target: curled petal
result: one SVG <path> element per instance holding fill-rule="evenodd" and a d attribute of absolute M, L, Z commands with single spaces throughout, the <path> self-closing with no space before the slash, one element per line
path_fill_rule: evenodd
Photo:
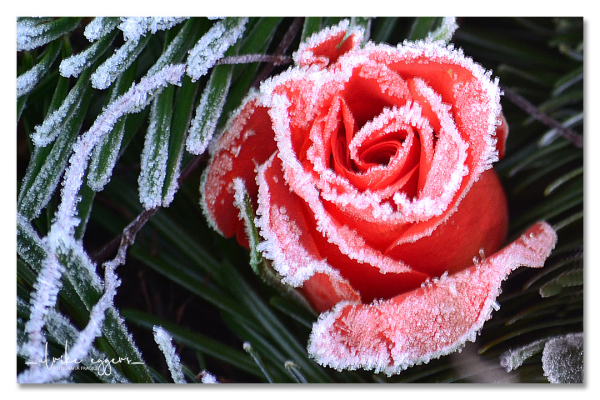
<path fill-rule="evenodd" d="M 499 307 L 495 300 L 501 290 L 501 284 L 510 272 L 519 266 L 541 267 L 555 245 L 557 235 L 548 224 L 542 222 L 533 226 L 514 242 L 492 256 L 469 268 L 453 275 L 444 275 L 439 279 L 425 284 L 420 288 L 385 301 L 376 301 L 370 304 L 356 304 L 341 303 L 329 312 L 323 313 L 313 327 L 308 348 L 309 354 L 321 364 L 338 369 L 366 368 L 392 375 L 414 365 L 424 363 L 457 350 L 468 340 L 473 341 L 486 320 L 490 317 L 492 310 Z"/>
<path fill-rule="evenodd" d="M 273 139 L 274 135 L 266 108 L 259 106 L 259 96 L 251 95 L 230 123 L 228 129 L 219 139 L 213 151 L 213 156 L 203 177 L 201 191 L 203 208 L 208 220 L 216 230 L 226 237 L 231 237 L 239 231 L 238 240 L 247 247 L 243 221 L 238 219 L 238 213 L 234 203 L 234 191 L 233 182 L 235 178 L 241 178 L 245 183 L 249 195 L 254 198 L 258 190 L 255 181 L 255 167 L 270 157 L 276 150 L 276 145 Z"/>
<path fill-rule="evenodd" d="M 325 68 L 335 63 L 340 56 L 350 51 L 355 49 L 359 46 L 363 36 L 363 32 L 357 29 L 349 34 L 347 32 L 349 21 L 344 19 L 339 25 L 325 29 L 312 35 L 307 41 L 300 45 L 299 49 L 294 55 L 294 59 L 299 66 L 310 66 L 315 65 L 321 68 Z"/>
<path fill-rule="evenodd" d="M 259 184 L 258 205 L 256 224 L 260 231 L 261 236 L 265 239 L 258 247 L 264 257 L 273 261 L 273 267 L 282 277 L 282 281 L 294 287 L 303 287 L 305 293 L 315 308 L 319 311 L 325 310 L 340 301 L 346 300 L 359 301 L 360 297 L 338 271 L 334 270 L 320 253 L 311 235 L 303 234 L 310 229 L 305 215 L 306 209 L 301 200 L 289 192 L 284 180 L 280 162 L 274 156 L 258 168 L 257 180 Z"/>

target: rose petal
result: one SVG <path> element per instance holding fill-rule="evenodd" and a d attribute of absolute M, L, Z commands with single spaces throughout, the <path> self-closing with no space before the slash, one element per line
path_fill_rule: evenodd
<path fill-rule="evenodd" d="M 298 50 L 294 55 L 295 63 L 301 66 L 308 66 L 315 65 L 320 68 L 324 68 L 335 63 L 341 55 L 355 49 L 359 46 L 364 34 L 362 30 L 355 29 L 347 35 L 347 31 L 349 23 L 347 19 L 337 25 L 320 31 L 314 34 L 307 40 L 300 45 Z"/>
<path fill-rule="evenodd" d="M 304 212 L 303 202 L 287 189 L 279 161 L 274 155 L 258 168 L 257 180 L 259 185 L 256 225 L 264 239 L 257 247 L 264 257 L 273 261 L 273 267 L 282 277 L 282 281 L 294 287 L 306 286 L 312 289 L 307 295 L 317 310 L 322 311 L 343 300 L 360 301 L 359 296 L 338 271 L 334 270 L 320 254 L 312 236 L 304 233 L 310 231 Z"/>
<path fill-rule="evenodd" d="M 217 231 L 226 237 L 230 237 L 239 232 L 243 232 L 238 237 L 239 242 L 247 247 L 246 237 L 244 233 L 244 224 L 238 217 L 238 213 L 234 203 L 234 193 L 233 182 L 236 177 L 242 178 L 251 197 L 255 197 L 258 189 L 255 182 L 255 166 L 261 164 L 273 154 L 276 150 L 271 121 L 266 108 L 259 106 L 259 96 L 251 95 L 236 114 L 235 118 L 230 122 L 227 130 L 218 140 L 210 163 L 204 174 L 201 187 L 202 203 L 207 219 Z"/>
<path fill-rule="evenodd" d="M 499 117 L 499 123 L 496 129 L 496 136 L 497 140 L 496 147 L 498 151 L 498 155 L 499 159 L 503 158 L 505 154 L 506 142 L 509 132 L 509 127 L 505 117 L 502 112 Z"/>
<path fill-rule="evenodd" d="M 411 235 L 414 229 L 420 232 L 426 229 L 428 223 L 418 224 L 410 228 L 391 246 L 385 251 L 385 255 L 404 261 L 414 269 L 428 274 L 432 276 L 439 276 L 446 271 L 451 274 L 460 270 L 471 263 L 474 257 L 482 250 L 485 254 L 493 254 L 499 249 L 506 239 L 509 221 L 507 201 L 501 184 L 494 170 L 486 170 L 462 200 L 457 210 L 449 219 L 435 229 L 431 235 L 419 239 L 413 242 L 406 242 L 405 238 Z"/>
<path fill-rule="evenodd" d="M 309 354 L 320 363 L 340 370 L 361 368 L 370 369 L 390 375 L 399 373 L 412 365 L 424 363 L 457 350 L 468 340 L 473 341 L 486 320 L 490 318 L 492 310 L 500 306 L 494 301 L 501 291 L 501 284 L 510 272 L 519 266 L 541 267 L 555 245 L 557 235 L 547 223 L 538 223 L 525 232 L 522 236 L 499 252 L 472 267 L 453 275 L 445 276 L 421 288 L 386 301 L 357 305 L 341 303 L 332 310 L 321 315 L 313 327 L 308 346 Z"/>
<path fill-rule="evenodd" d="M 430 276 L 412 270 L 401 262 L 383 256 L 359 239 L 349 237 L 357 233 L 331 220 L 327 226 L 328 234 L 343 238 L 354 247 L 348 250 L 357 252 L 349 257 L 334 244 L 330 243 L 319 227 L 312 211 L 303 198 L 289 191 L 281 167 L 281 160 L 274 156 L 258 169 L 258 181 L 259 185 L 257 218 L 256 223 L 264 240 L 258 247 L 265 258 L 273 260 L 273 266 L 282 276 L 283 281 L 295 287 L 302 287 L 309 298 L 319 298 L 318 307 L 320 312 L 330 308 L 338 302 L 344 300 L 356 300 L 370 301 L 374 298 L 388 298 L 405 291 L 413 289 Z M 328 288 L 320 289 L 310 278 L 318 273 L 322 273 L 328 276 L 331 283 Z M 354 257 L 371 259 L 372 265 L 358 261 Z M 382 267 L 387 269 L 386 273 L 381 272 Z M 321 254 L 327 254 L 326 258 Z"/>

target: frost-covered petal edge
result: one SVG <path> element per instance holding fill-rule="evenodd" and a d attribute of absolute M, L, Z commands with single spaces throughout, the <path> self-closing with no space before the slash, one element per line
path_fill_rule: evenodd
<path fill-rule="evenodd" d="M 522 265 L 532 267 L 541 267 L 555 245 L 557 233 L 546 223 L 541 222 L 532 227 L 514 242 L 479 264 L 451 276 L 444 276 L 413 291 L 388 300 L 358 305 L 342 302 L 329 312 L 322 313 L 314 326 L 309 340 L 308 353 L 319 363 L 339 370 L 363 368 L 394 375 L 414 365 L 425 363 L 458 350 L 468 341 L 474 341 L 485 321 L 489 319 L 493 310 L 499 307 L 495 300 L 501 291 L 501 284 L 511 271 Z"/>

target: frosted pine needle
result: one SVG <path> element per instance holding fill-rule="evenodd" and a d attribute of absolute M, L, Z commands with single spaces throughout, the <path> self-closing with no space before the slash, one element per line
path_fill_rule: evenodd
<path fill-rule="evenodd" d="M 122 18 L 122 22 L 118 26 L 121 31 L 122 29 L 125 40 L 130 40 L 137 41 L 148 32 L 155 33 L 161 30 L 167 30 L 183 21 L 187 19 L 187 17 L 131 17 L 127 18 Z"/>
<path fill-rule="evenodd" d="M 180 360 L 172 343 L 172 338 L 166 330 L 158 326 L 154 326 L 153 329 L 154 337 L 155 341 L 164 355 L 170 372 L 175 383 L 187 383 L 182 370 Z"/>
<path fill-rule="evenodd" d="M 85 37 L 91 42 L 93 42 L 101 38 L 111 32 L 120 22 L 120 18 L 116 17 L 96 17 L 85 27 L 84 33 Z"/>
<path fill-rule="evenodd" d="M 448 43 L 451 39 L 454 33 L 458 29 L 458 25 L 455 17 L 444 17 L 441 26 L 434 31 L 428 33 L 426 40 L 431 42 L 436 41 L 442 41 Z"/>
<path fill-rule="evenodd" d="M 188 137 L 186 143 L 186 148 L 188 152 L 198 155 L 204 153 L 215 131 L 224 106 L 231 81 L 232 73 L 232 68 L 229 66 L 222 66 L 214 69 L 204 91 L 203 92 L 193 120 L 190 127 Z M 222 70 L 226 74 L 221 74 Z"/>
<path fill-rule="evenodd" d="M 108 88 L 133 62 L 141 52 L 147 43 L 150 37 L 148 36 L 136 41 L 131 40 L 126 42 L 118 49 L 114 53 L 114 54 L 100 65 L 92 75 L 91 79 L 93 88 L 102 90 Z"/>
<path fill-rule="evenodd" d="M 217 21 L 201 39 L 197 43 L 193 49 L 189 52 L 187 74 L 195 81 L 207 73 L 210 68 L 214 66 L 217 60 L 224 56 L 226 50 L 234 44 L 239 38 L 243 34 L 248 18 L 225 18 L 227 19 Z"/>

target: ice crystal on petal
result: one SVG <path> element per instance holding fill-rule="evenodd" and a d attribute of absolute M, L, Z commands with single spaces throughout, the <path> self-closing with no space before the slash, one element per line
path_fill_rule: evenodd
<path fill-rule="evenodd" d="M 270 198 L 269 184 L 266 179 L 265 172 L 273 162 L 274 154 L 266 164 L 259 167 L 257 179 L 259 186 L 259 195 L 256 225 L 264 239 L 257 247 L 264 257 L 273 260 L 273 266 L 283 277 L 282 281 L 294 287 L 299 287 L 309 278 L 317 272 L 322 272 L 332 276 L 339 277 L 339 272 L 335 271 L 325 260 L 316 259 L 303 248 L 299 239 L 302 233 L 294 221 L 289 218 L 287 211 L 284 207 L 272 205 Z"/>
<path fill-rule="evenodd" d="M 478 332 L 498 304 L 494 301 L 500 292 L 501 283 L 511 271 L 521 265 L 540 268 L 556 243 L 556 235 L 550 226 L 540 222 L 506 248 L 485 260 L 486 268 L 473 267 L 450 276 L 444 275 L 426 284 L 421 288 L 393 299 L 358 305 L 340 303 L 330 311 L 323 313 L 313 327 L 308 346 L 309 354 L 321 364 L 338 369 L 354 369 L 358 368 L 373 369 L 390 375 L 399 373 L 410 366 L 423 363 L 458 350 L 468 341 L 474 341 Z M 474 308 L 473 304 L 481 305 Z"/>

